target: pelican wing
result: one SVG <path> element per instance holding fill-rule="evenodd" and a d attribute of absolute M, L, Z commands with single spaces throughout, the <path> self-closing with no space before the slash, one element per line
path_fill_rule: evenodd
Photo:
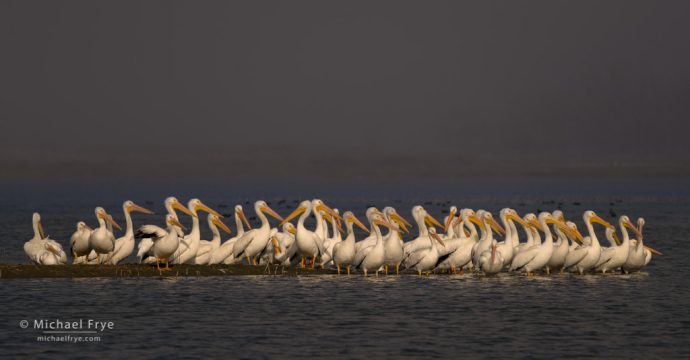
<path fill-rule="evenodd" d="M 242 254 L 246 248 L 251 242 L 254 238 L 256 234 L 256 229 L 254 229 L 246 232 L 236 241 L 233 250 L 233 256 L 236 258 L 242 255 Z"/>
<path fill-rule="evenodd" d="M 406 269 L 411 268 L 418 264 L 425 257 L 426 257 L 430 250 L 431 249 L 421 249 L 410 254 L 407 258 L 403 260 L 402 266 Z"/>
<path fill-rule="evenodd" d="M 138 259 L 141 264 L 142 260 L 147 253 L 152 249 L 154 242 L 151 238 L 143 238 L 139 243 L 138 248 L 137 257 Z"/>
<path fill-rule="evenodd" d="M 355 251 L 358 252 L 365 248 L 375 245 L 376 241 L 376 238 L 373 234 L 360 241 L 355 243 Z"/>
<path fill-rule="evenodd" d="M 511 265 L 509 269 L 511 271 L 519 270 L 526 265 L 536 257 L 540 248 L 540 245 L 535 245 L 522 251 L 513 257 Z"/>
<path fill-rule="evenodd" d="M 585 246 L 583 247 L 578 247 L 571 251 L 567 254 L 563 268 L 566 269 L 577 264 L 587 255 L 590 246 Z"/>
<path fill-rule="evenodd" d="M 166 236 L 168 234 L 167 230 L 155 225 L 144 225 L 139 228 L 135 234 L 135 238 L 152 238 L 153 241 L 155 241 Z"/>
<path fill-rule="evenodd" d="M 364 248 L 359 251 L 356 253 L 352 263 L 352 266 L 357 267 L 361 264 L 366 256 L 371 252 L 374 247 L 375 246 L 371 246 Z"/>

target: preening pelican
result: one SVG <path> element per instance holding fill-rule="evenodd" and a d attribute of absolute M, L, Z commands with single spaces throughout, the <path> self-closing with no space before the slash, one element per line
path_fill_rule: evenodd
<path fill-rule="evenodd" d="M 166 214 L 166 229 L 164 229 L 154 225 L 145 225 L 139 228 L 136 234 L 138 238 L 143 236 L 152 240 L 153 246 L 151 250 L 156 260 L 156 265 L 159 270 L 161 270 L 160 263 L 164 261 L 167 266 L 162 270 L 169 270 L 169 259 L 177 250 L 181 241 L 178 236 L 176 227 L 183 229 L 185 229 L 183 225 L 177 220 L 175 216 L 171 214 Z"/>
<path fill-rule="evenodd" d="M 306 228 L 304 223 L 313 211 L 317 212 L 324 211 L 328 213 L 332 216 L 337 216 L 332 209 L 327 206 L 319 199 L 315 199 L 311 201 L 306 200 L 301 202 L 297 208 L 281 222 L 281 225 L 300 215 L 297 226 L 296 239 L 298 250 L 302 258 L 301 261 L 302 268 L 306 267 L 306 259 L 311 258 L 311 268 L 314 268 L 316 259 L 319 256 L 324 253 L 323 240 L 317 233 Z M 319 222 L 317 220 L 317 228 Z"/>
<path fill-rule="evenodd" d="M 282 222 L 283 218 L 267 205 L 266 201 L 260 200 L 255 203 L 254 207 L 256 215 L 260 220 L 261 224 L 259 228 L 253 229 L 245 232 L 242 237 L 238 239 L 233 248 L 233 255 L 237 260 L 245 256 L 249 265 L 257 265 L 257 261 L 256 257 L 265 249 L 270 239 L 270 232 L 271 228 L 268 219 L 265 214 L 269 215 Z"/>
<path fill-rule="evenodd" d="M 134 248 L 135 242 L 133 225 L 131 215 L 132 212 L 139 212 L 147 214 L 154 214 L 152 211 L 142 207 L 129 200 L 124 202 L 122 207 L 126 222 L 125 234 L 121 237 L 115 240 L 114 249 L 109 255 L 109 257 L 106 262 L 112 265 L 116 265 L 121 261 L 130 256 Z"/>
<path fill-rule="evenodd" d="M 420 276 L 423 272 L 427 272 L 433 270 L 437 263 L 438 262 L 439 250 L 436 244 L 437 241 L 442 246 L 444 246 L 444 242 L 436 232 L 436 230 L 432 225 L 427 231 L 432 242 L 430 247 L 426 248 L 422 248 L 412 253 L 406 258 L 404 260 L 402 264 L 405 269 L 414 268 Z"/>
<path fill-rule="evenodd" d="M 351 266 L 355 256 L 355 238 L 353 225 L 356 225 L 366 232 L 370 232 L 354 215 L 352 212 L 348 211 L 343 214 L 343 217 L 346 227 L 347 234 L 345 240 L 334 245 L 333 250 L 333 261 L 337 268 L 338 274 L 341 272 L 341 267 L 346 266 L 348 275 L 351 273 Z"/>
<path fill-rule="evenodd" d="M 44 232 L 39 213 L 33 213 L 32 222 L 34 234 L 33 238 L 24 243 L 24 250 L 29 259 L 35 264 L 40 265 L 61 265 L 67 263 L 67 257 L 62 247 L 57 241 L 50 239 Z"/>
<path fill-rule="evenodd" d="M 81 264 L 87 262 L 87 256 L 91 253 L 91 249 L 89 245 L 89 240 L 92 230 L 85 222 L 81 221 L 76 224 L 76 230 L 71 237 L 70 244 L 70 248 L 73 258 L 73 264 Z"/>
<path fill-rule="evenodd" d="M 208 221 L 208 225 L 212 233 L 212 240 L 200 240 L 200 244 L 195 257 L 192 262 L 193 264 L 202 265 L 208 264 L 211 256 L 211 253 L 220 247 L 221 238 L 219 228 L 228 234 L 232 234 L 231 229 L 221 221 L 219 217 L 213 214 L 208 214 L 207 221 Z"/>
<path fill-rule="evenodd" d="M 584 223 L 587 228 L 589 236 L 583 240 L 583 244 L 570 251 L 566 257 L 564 268 L 569 269 L 571 268 L 581 274 L 595 267 L 601 255 L 601 247 L 593 227 L 592 222 L 598 223 L 608 228 L 615 228 L 609 223 L 597 215 L 594 211 L 588 210 L 583 215 L 583 219 Z"/>
<path fill-rule="evenodd" d="M 89 239 L 89 247 L 99 255 L 105 255 L 113 251 L 115 244 L 115 238 L 113 233 L 105 223 L 108 223 L 120 230 L 122 229 L 102 207 L 98 207 L 94 210 L 100 226 L 92 232 Z"/>
<path fill-rule="evenodd" d="M 494 240 L 494 243 L 490 245 L 490 250 L 486 251 L 480 255 L 479 264 L 479 269 L 486 275 L 494 275 L 498 273 L 502 269 L 504 264 L 504 260 L 499 252 L 497 252 L 497 245 Z"/>
<path fill-rule="evenodd" d="M 181 240 L 178 248 L 171 258 L 173 264 L 191 263 L 196 256 L 200 243 L 200 228 L 198 215 L 198 211 L 203 211 L 221 217 L 223 216 L 206 205 L 200 200 L 195 198 L 190 200 L 188 203 L 187 209 L 192 213 L 192 228 L 189 233 Z"/>
<path fill-rule="evenodd" d="M 290 223 L 285 223 L 282 227 L 282 231 L 277 231 L 276 228 L 271 229 L 271 240 L 267 246 L 266 251 L 269 256 L 269 263 L 279 265 L 290 266 L 297 253 L 297 247 L 295 241 L 296 228 Z"/>
<path fill-rule="evenodd" d="M 644 246 L 642 230 L 645 224 L 644 218 L 638 218 L 638 226 L 635 232 L 637 238 L 634 240 L 630 240 L 630 248 L 628 257 L 622 268 L 623 272 L 628 273 L 639 271 L 643 267 L 647 265 L 651 260 L 652 254 L 661 255 L 661 253 L 645 245 Z"/>

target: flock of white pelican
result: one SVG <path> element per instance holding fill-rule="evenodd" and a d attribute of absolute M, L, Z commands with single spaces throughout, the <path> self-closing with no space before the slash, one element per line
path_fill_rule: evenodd
<path fill-rule="evenodd" d="M 117 239 L 113 229 L 123 230 L 101 206 L 94 209 L 98 227 L 93 229 L 80 220 L 69 243 L 74 264 L 119 264 L 133 254 L 136 239 L 140 239 L 137 254 L 140 263 L 156 264 L 159 270 L 170 270 L 170 264 L 239 264 L 336 268 L 338 273 L 358 270 L 365 274 L 413 269 L 420 275 L 435 272 L 476 272 L 493 275 L 505 270 L 533 275 L 537 272 L 609 273 L 619 271 L 626 273 L 638 271 L 650 262 L 653 254 L 662 254 L 643 244 L 644 219 L 639 218 L 634 225 L 628 216 L 621 216 L 618 221 L 619 237 L 616 227 L 590 210 L 583 213 L 583 221 L 587 236 L 583 236 L 574 222 L 565 220 L 562 210 L 521 216 L 513 209 L 503 208 L 498 215 L 499 223 L 490 212 L 483 210 L 462 209 L 452 206 L 442 224 L 421 206 L 414 206 L 410 212 L 419 232 L 414 239 L 405 242 L 404 237 L 413 226 L 391 206 L 380 210 L 373 206 L 366 210 L 367 226 L 350 211 L 340 212 L 318 199 L 304 201 L 284 219 L 263 200 L 255 201 L 254 210 L 261 224 L 253 228 L 240 205 L 234 207 L 235 235 L 222 242 L 221 231 L 231 235 L 231 229 L 221 220 L 223 216 L 197 199 L 191 199 L 186 207 L 174 197 L 169 197 L 163 202 L 167 213 L 164 226 L 143 225 L 135 231 L 132 220 L 132 212 L 150 214 L 154 212 L 126 200 L 122 207 L 126 224 L 123 235 Z M 33 214 L 34 237 L 25 243 L 24 251 L 33 263 L 43 265 L 67 264 L 68 258 L 60 243 L 46 236 L 38 213 Z M 205 212 L 212 237 L 209 241 L 201 239 L 199 211 Z M 596 233 L 594 223 L 603 226 L 608 247 L 602 246 Z M 189 230 L 179 221 L 177 210 L 191 218 L 192 224 Z M 358 240 L 355 233 L 355 225 L 367 236 Z M 315 226 L 311 230 L 305 223 L 313 215 Z M 267 215 L 280 222 L 272 227 Z M 298 217 L 296 226 L 289 222 Z"/>

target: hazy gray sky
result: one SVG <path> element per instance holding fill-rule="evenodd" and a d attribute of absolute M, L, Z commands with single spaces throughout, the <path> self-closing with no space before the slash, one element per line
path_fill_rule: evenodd
<path fill-rule="evenodd" d="M 356 162 L 371 152 L 383 158 L 419 162 L 427 155 L 441 156 L 453 165 L 454 159 L 491 159 L 500 168 L 533 160 L 545 167 L 558 162 L 646 165 L 658 160 L 668 168 L 687 173 L 690 162 L 690 46 L 690 1 L 353 1 L 27 1 L 0 1 L 0 164 L 10 172 L 29 174 L 62 164 L 135 165 L 148 159 L 158 164 L 172 153 L 181 158 L 170 164 L 190 164 L 217 159 L 217 164 L 254 162 L 253 150 L 261 145 L 263 158 L 285 163 L 304 153 L 319 158 L 310 163 L 347 161 Z"/>

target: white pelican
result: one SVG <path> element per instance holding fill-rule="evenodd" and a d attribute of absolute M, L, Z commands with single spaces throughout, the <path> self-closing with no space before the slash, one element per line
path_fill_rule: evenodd
<path fill-rule="evenodd" d="M 325 221 L 329 221 L 331 224 L 331 232 L 333 235 L 332 237 L 328 237 L 324 242 L 324 253 L 321 258 L 321 267 L 327 266 L 332 259 L 333 250 L 334 246 L 342 241 L 342 237 L 341 232 L 343 230 L 339 221 L 338 218 L 330 216 L 323 211 L 321 211 L 321 216 Z M 339 215 L 339 209 L 333 209 L 335 213 Z"/>
<path fill-rule="evenodd" d="M 473 250 L 473 264 L 475 268 L 479 269 L 479 260 L 482 253 L 490 249 L 495 240 L 493 236 L 493 230 L 500 234 L 506 232 L 495 220 L 490 212 L 482 210 L 477 210 L 476 216 L 470 217 L 470 221 L 472 221 L 479 226 L 482 233 L 480 240 L 476 244 Z"/>
<path fill-rule="evenodd" d="M 113 232 L 107 228 L 106 222 L 121 230 L 121 228 L 102 207 L 97 207 L 94 211 L 99 223 L 99 227 L 92 232 L 89 238 L 89 245 L 92 250 L 96 252 L 99 256 L 107 254 L 113 251 L 115 243 L 115 238 Z"/>
<path fill-rule="evenodd" d="M 639 271 L 643 267 L 647 265 L 651 261 L 652 253 L 658 255 L 663 255 L 663 254 L 645 245 L 644 245 L 642 232 L 645 222 L 643 218 L 638 218 L 637 222 L 638 226 L 635 231 L 637 239 L 630 240 L 630 249 L 628 258 L 622 268 L 623 272 L 628 273 Z"/>
<path fill-rule="evenodd" d="M 282 222 L 283 218 L 267 205 L 266 201 L 260 200 L 255 202 L 254 208 L 256 215 L 260 220 L 261 224 L 259 228 L 253 229 L 245 232 L 242 237 L 238 239 L 233 248 L 233 254 L 234 258 L 239 259 L 245 256 L 249 265 L 256 265 L 257 261 L 256 257 L 265 249 L 270 238 L 270 232 L 271 228 L 268 219 L 265 214 L 269 215 Z"/>
<path fill-rule="evenodd" d="M 134 232 L 131 215 L 131 212 L 139 212 L 147 214 L 154 214 L 152 211 L 142 207 L 127 199 L 122 206 L 126 222 L 125 234 L 121 237 L 115 240 L 114 249 L 109 255 L 109 257 L 106 262 L 112 265 L 116 265 L 121 261 L 131 255 L 135 244 Z"/>
<path fill-rule="evenodd" d="M 91 249 L 89 245 L 89 238 L 93 230 L 85 223 L 85 222 L 81 221 L 76 224 L 76 230 L 71 237 L 70 242 L 70 247 L 71 253 L 73 257 L 73 264 L 82 264 L 87 262 L 87 256 L 91 253 Z"/>
<path fill-rule="evenodd" d="M 347 234 L 345 240 L 334 245 L 333 250 L 333 261 L 337 268 L 338 274 L 341 272 L 341 267 L 346 266 L 348 275 L 350 275 L 351 267 L 355 254 L 355 238 L 353 225 L 356 225 L 368 233 L 369 231 L 354 215 L 352 212 L 348 211 L 343 214 L 343 217 L 346 227 Z"/>
<path fill-rule="evenodd" d="M 40 265 L 59 265 L 66 264 L 67 260 L 67 256 L 62 247 L 57 241 L 51 239 L 45 234 L 41 223 L 41 219 L 39 214 L 35 212 L 32 218 L 32 224 L 34 233 L 34 237 L 24 244 L 24 250 L 29 259 L 35 264 Z"/>
<path fill-rule="evenodd" d="M 583 240 L 583 244 L 570 251 L 566 257 L 566 260 L 564 264 L 564 269 L 572 268 L 581 275 L 585 272 L 595 267 L 601 255 L 601 247 L 593 227 L 592 222 L 595 222 L 609 228 L 614 228 L 612 225 L 597 215 L 594 211 L 588 210 L 583 215 L 583 219 L 584 223 L 587 228 L 589 236 Z"/>
<path fill-rule="evenodd" d="M 192 227 L 189 233 L 181 240 L 178 248 L 171 258 L 173 264 L 180 264 L 191 263 L 196 256 L 200 243 L 200 228 L 198 215 L 198 211 L 202 210 L 208 213 L 221 217 L 223 216 L 206 205 L 200 200 L 195 198 L 190 200 L 188 203 L 187 209 L 192 213 Z"/>
<path fill-rule="evenodd" d="M 472 250 L 477 241 L 477 232 L 475 226 L 468 218 L 475 215 L 474 211 L 470 209 L 461 209 L 459 216 L 453 222 L 449 228 L 458 238 L 450 240 L 444 240 L 445 245 L 444 249 L 448 248 L 447 254 L 442 254 L 439 258 L 436 269 L 443 271 L 448 270 L 452 273 L 456 273 L 456 269 L 460 267 L 461 273 L 464 266 L 471 265 L 472 254 Z M 469 234 L 465 232 L 465 226 L 471 230 Z M 456 226 L 459 222 L 460 226 Z M 459 233 L 454 232 L 459 231 Z"/>
<path fill-rule="evenodd" d="M 281 222 L 281 225 L 300 215 L 297 226 L 296 241 L 298 247 L 298 251 L 302 257 L 301 262 L 302 268 L 306 267 L 306 259 L 311 257 L 311 268 L 314 268 L 317 257 L 324 252 L 323 245 L 323 240 L 317 233 L 306 228 L 304 223 L 313 211 L 317 212 L 321 211 L 325 211 L 334 217 L 334 212 L 319 199 L 315 199 L 311 201 L 306 200 L 301 202 L 297 208 Z M 319 221 L 316 222 L 318 227 Z"/>
<path fill-rule="evenodd" d="M 207 219 L 209 227 L 212 233 L 212 240 L 200 240 L 200 244 L 195 257 L 192 262 L 194 264 L 201 265 L 205 265 L 209 263 L 212 252 L 216 250 L 220 247 L 221 237 L 219 230 L 219 228 L 228 234 L 233 234 L 230 228 L 222 222 L 218 216 L 213 214 L 208 214 Z"/>
<path fill-rule="evenodd" d="M 505 208 L 500 211 L 499 215 L 502 222 L 505 233 L 504 241 L 498 242 L 495 249 L 500 253 L 504 266 L 508 266 L 511 264 L 514 254 L 514 249 L 519 243 L 519 237 L 517 233 L 517 229 L 513 221 L 516 221 L 525 227 L 526 223 L 519 216 L 515 210 L 510 208 Z"/>
<path fill-rule="evenodd" d="M 384 226 L 392 230 L 398 230 L 397 226 L 388 222 L 381 213 L 374 213 L 371 218 L 370 225 L 370 232 L 375 234 L 376 238 L 376 242 L 374 246 L 363 249 L 355 255 L 355 259 L 353 261 L 353 265 L 362 269 L 365 277 L 369 271 L 375 271 L 377 277 L 379 271 L 385 260 L 385 252 L 382 235 L 379 226 Z"/>
<path fill-rule="evenodd" d="M 524 243 L 520 243 L 518 237 L 517 240 L 518 240 L 514 248 L 514 256 L 524 250 L 532 247 L 541 243 L 538 232 L 532 225 L 522 225 L 524 231 L 526 235 L 526 240 Z M 530 224 L 534 223 L 537 219 L 536 215 L 532 213 L 527 213 L 523 218 L 523 222 L 526 224 Z"/>
<path fill-rule="evenodd" d="M 604 273 L 608 271 L 614 271 L 625 264 L 630 251 L 629 236 L 627 229 L 628 228 L 636 232 L 637 230 L 630 220 L 628 216 L 624 215 L 619 218 L 619 227 L 623 237 L 622 242 L 619 243 L 614 228 L 606 228 L 606 237 L 610 244 L 610 247 L 602 248 L 602 252 L 600 258 L 595 267 L 595 270 Z"/>
<path fill-rule="evenodd" d="M 166 214 L 166 229 L 164 229 L 154 225 L 142 225 L 137 232 L 137 237 L 145 236 L 146 237 L 152 239 L 153 245 L 151 250 L 156 260 L 157 269 L 161 270 L 160 265 L 161 262 L 165 261 L 166 267 L 162 270 L 169 270 L 169 259 L 178 249 L 180 242 L 176 227 L 183 229 L 185 229 L 183 225 L 177 220 L 175 216 L 171 214 Z"/>
<path fill-rule="evenodd" d="M 485 275 L 494 275 L 498 273 L 503 267 L 505 262 L 500 253 L 501 252 L 497 252 L 497 245 L 495 241 L 490 247 L 490 250 L 483 252 L 480 256 L 479 265 L 479 269 L 484 272 Z"/>
<path fill-rule="evenodd" d="M 421 277 L 422 272 L 427 272 L 433 270 L 438 261 L 439 251 L 436 242 L 444 246 L 444 242 L 436 232 L 436 229 L 432 226 L 430 226 L 427 231 L 432 242 L 430 247 L 420 249 L 410 254 L 403 262 L 403 267 L 407 269 L 410 268 L 414 268 Z"/>
<path fill-rule="evenodd" d="M 399 274 L 399 267 L 403 259 L 404 255 L 403 247 L 404 243 L 401 232 L 400 230 L 395 230 L 389 229 L 388 234 L 384 236 L 384 243 L 385 257 L 384 264 L 386 276 L 387 276 L 389 267 L 395 267 L 396 274 Z M 396 212 L 396 210 L 392 207 L 386 207 L 383 211 L 387 221 L 398 226 L 402 231 L 409 232 L 407 227 L 412 225 Z"/>
<path fill-rule="evenodd" d="M 546 266 L 552 255 L 554 248 L 553 239 L 549 224 L 555 224 L 565 229 L 565 225 L 553 217 L 551 213 L 543 212 L 538 215 L 538 221 L 533 220 L 532 225 L 537 229 L 541 230 L 545 235 L 544 242 L 526 249 L 515 255 L 510 267 L 510 271 L 518 271 L 523 270 L 529 275 L 533 275 L 535 270 L 538 270 Z"/>
<path fill-rule="evenodd" d="M 279 231 L 275 228 L 271 229 L 271 241 L 267 247 L 268 254 L 273 253 L 270 257 L 271 263 L 278 265 L 290 266 L 294 257 L 297 255 L 297 248 L 295 240 L 296 229 L 292 223 L 285 223 L 282 227 L 282 231 Z"/>
<path fill-rule="evenodd" d="M 375 245 L 376 241 L 376 235 L 370 232 L 369 235 L 363 239 L 355 243 L 355 252 L 358 253 L 363 249 Z M 368 207 L 365 213 L 365 217 L 370 224 L 373 214 L 377 213 L 383 215 L 383 213 L 375 207 Z"/>
<path fill-rule="evenodd" d="M 153 263 L 157 261 L 151 250 L 153 246 L 153 240 L 150 238 L 142 238 L 139 243 L 137 255 L 140 263 Z M 177 220 L 179 221 L 175 208 L 190 216 L 194 215 L 182 204 L 181 204 L 177 198 L 172 196 L 166 198 L 164 202 L 164 206 L 168 214 L 173 216 Z M 179 238 L 183 238 L 184 234 L 181 228 L 176 226 L 175 228 Z"/>
<path fill-rule="evenodd" d="M 227 264 L 234 264 L 242 261 L 233 257 L 233 249 L 236 241 L 244 235 L 245 231 L 243 224 L 251 231 L 252 228 L 248 221 L 241 205 L 236 205 L 234 208 L 234 215 L 237 232 L 235 236 L 225 241 L 215 250 L 211 253 L 208 264 L 210 265 L 222 263 Z"/>
<path fill-rule="evenodd" d="M 570 247 L 568 238 L 564 232 L 555 224 L 553 224 L 553 230 L 556 234 L 557 240 L 554 245 L 554 249 L 552 255 L 545 267 L 545 271 L 547 275 L 551 273 L 551 270 L 562 268 Z M 565 222 L 562 210 L 557 210 L 552 213 L 553 218 L 561 222 Z"/>
<path fill-rule="evenodd" d="M 427 226 L 436 226 L 443 228 L 440 222 L 433 217 L 421 206 L 417 205 L 412 208 L 411 213 L 414 220 L 419 230 L 418 237 L 410 242 L 406 242 L 403 247 L 404 253 L 406 257 L 418 250 L 429 248 L 434 244 L 432 238 L 429 234 Z"/>

